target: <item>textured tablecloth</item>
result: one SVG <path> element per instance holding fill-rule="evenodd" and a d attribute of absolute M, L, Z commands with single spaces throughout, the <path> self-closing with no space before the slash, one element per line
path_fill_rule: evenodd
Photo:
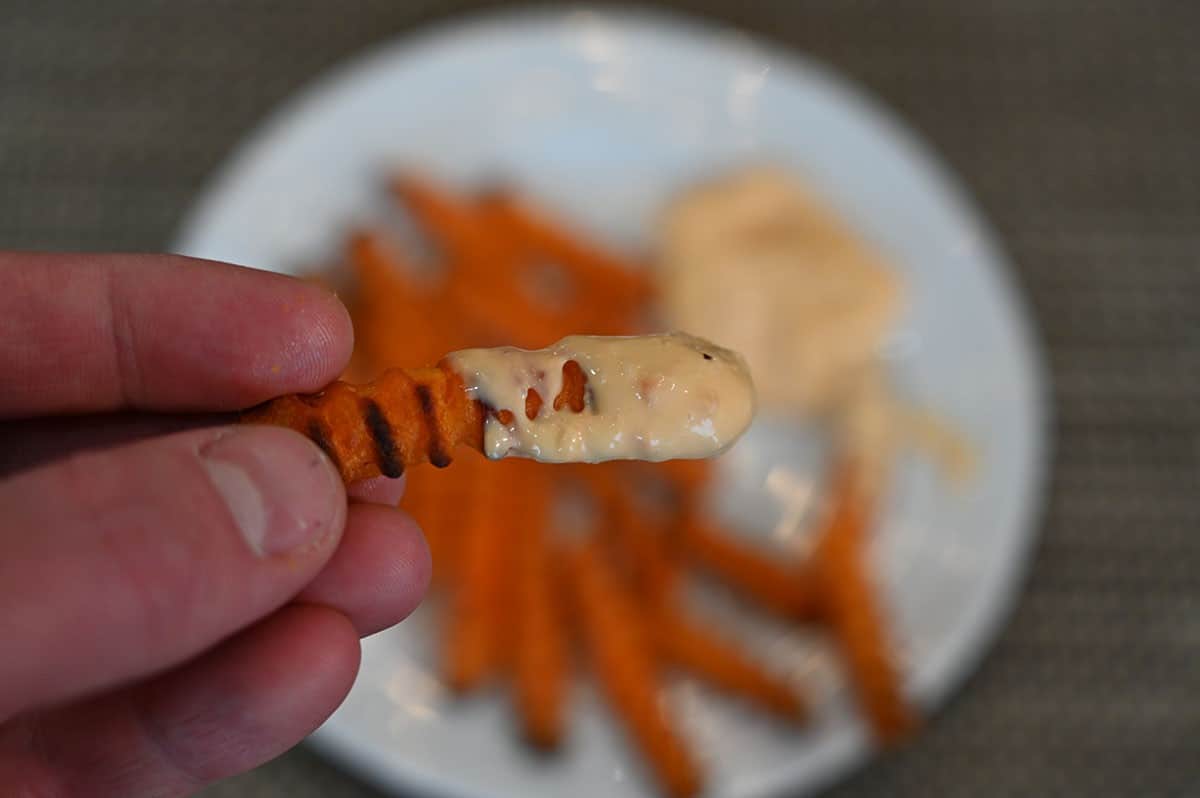
<path fill-rule="evenodd" d="M 1172 796 L 1200 794 L 1200 205 L 1200 2 L 923 1 L 919 2 L 679 3 L 827 60 L 901 112 L 962 175 L 1006 243 L 1037 318 L 1054 379 L 1056 447 L 1044 533 L 1032 574 L 1011 624 L 982 668 L 910 748 L 880 759 L 831 792 L 836 796 Z M 284 97 L 329 66 L 366 45 L 443 16 L 456 4 L 397 0 L 366 3 L 199 0 L 192 2 L 0 2 L 0 247 L 154 250 L 164 246 L 200 186 L 243 134 Z M 210 796 L 375 796 L 310 753 L 299 749 L 255 772 L 213 788 Z"/>

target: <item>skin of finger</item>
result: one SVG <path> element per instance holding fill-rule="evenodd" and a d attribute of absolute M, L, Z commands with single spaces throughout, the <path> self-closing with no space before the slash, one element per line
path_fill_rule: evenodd
<path fill-rule="evenodd" d="M 348 486 L 347 493 L 352 499 L 364 502 L 394 506 L 398 504 L 404 495 L 406 483 L 406 477 L 402 476 L 394 480 L 383 476 L 361 481 Z"/>
<path fill-rule="evenodd" d="M 352 623 L 338 612 L 317 606 L 290 606 L 175 671 L 111 695 L 16 720 L 0 733 L 0 783 L 17 794 L 103 798 L 138 795 L 187 796 L 204 785 L 244 771 L 273 758 L 304 738 L 331 714 L 351 689 L 359 663 L 360 649 Z"/>
<path fill-rule="evenodd" d="M 407 514 L 393 508 L 369 504 L 350 506 L 345 532 L 338 550 L 325 567 L 301 593 L 298 600 L 334 607 L 350 617 L 360 635 L 368 635 L 399 623 L 418 606 L 428 586 L 432 570 L 430 554 L 419 528 Z"/>
<path fill-rule="evenodd" d="M 290 601 L 322 568 L 338 545 L 345 519 L 346 501 L 336 471 L 310 442 L 287 429 L 247 428 L 187 432 L 104 452 L 86 454 L 0 482 L 0 607 L 0 635 L 6 655 L 0 658 L 0 719 L 46 702 L 70 699 L 180 663 Z M 303 523 L 311 542 L 285 555 L 257 556 L 235 526 L 232 514 L 203 469 L 201 452 L 225 435 L 249 436 L 262 461 L 248 470 L 258 483 L 315 484 L 306 519 L 290 508 L 267 502 L 265 519 L 270 528 L 287 531 Z M 327 480 L 313 468 L 328 469 Z"/>
<path fill-rule="evenodd" d="M 0 313 L 6 333 L 0 337 L 0 418 L 105 411 L 124 408 L 185 411 L 236 410 L 284 393 L 316 391 L 335 379 L 348 362 L 353 343 L 352 326 L 344 306 L 325 289 L 285 276 L 182 256 L 0 253 Z"/>
<path fill-rule="evenodd" d="M 58 416 L 21 420 L 0 421 L 0 478 L 81 452 L 107 448 L 185 430 L 226 425 L 236 421 L 236 414 L 170 414 L 119 412 L 76 416 Z"/>

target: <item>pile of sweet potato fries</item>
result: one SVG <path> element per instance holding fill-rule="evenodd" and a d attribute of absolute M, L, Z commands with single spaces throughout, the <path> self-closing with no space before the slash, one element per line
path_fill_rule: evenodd
<path fill-rule="evenodd" d="M 796 724 L 809 717 L 804 696 L 686 606 L 682 582 L 699 577 L 717 579 L 766 612 L 826 630 L 838 651 L 860 705 L 879 741 L 892 744 L 914 728 L 914 714 L 903 698 L 865 553 L 869 508 L 849 462 L 834 468 L 829 510 L 812 554 L 799 562 L 769 553 L 714 525 L 705 503 L 711 468 L 700 461 L 551 466 L 520 460 L 489 461 L 464 451 L 446 469 L 411 468 L 404 505 L 423 526 L 434 555 L 436 589 L 442 593 L 441 675 L 460 694 L 491 684 L 509 688 L 522 735 L 537 748 L 556 749 L 567 732 L 570 685 L 576 659 L 588 666 L 616 715 L 667 794 L 684 797 L 699 792 L 704 776 L 659 696 L 664 680 L 675 670 L 687 672 L 730 695 Z M 358 339 L 349 377 L 368 380 L 388 367 L 425 365 L 458 348 L 507 344 L 536 349 L 569 334 L 638 334 L 656 297 L 650 273 L 565 229 L 508 193 L 494 190 L 467 197 L 407 173 L 389 182 L 391 196 L 412 217 L 425 240 L 420 248 L 385 227 L 355 231 L 345 253 L 355 282 L 347 294 Z"/>

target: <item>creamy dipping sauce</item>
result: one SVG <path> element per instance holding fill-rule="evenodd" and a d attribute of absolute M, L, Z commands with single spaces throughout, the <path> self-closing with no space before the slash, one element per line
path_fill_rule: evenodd
<path fill-rule="evenodd" d="M 931 457 L 942 473 L 959 483 L 971 474 L 975 453 L 952 425 L 900 396 L 880 356 L 884 340 L 901 311 L 904 290 L 899 275 L 831 209 L 788 174 L 774 169 L 755 168 L 725 176 L 692 188 L 668 207 L 658 229 L 658 277 L 669 323 L 726 342 L 745 355 L 764 411 L 833 425 L 842 451 L 860 464 L 865 488 L 873 494 L 888 483 L 888 473 L 899 452 L 912 447 Z"/>
<path fill-rule="evenodd" d="M 902 306 L 903 287 L 897 273 L 829 208 L 788 174 L 758 167 L 691 188 L 668 207 L 657 230 L 658 277 L 669 324 L 724 343 L 746 357 L 763 410 L 810 416 L 833 408 L 853 386 L 855 374 L 873 363 Z"/>
<path fill-rule="evenodd" d="M 463 377 L 471 396 L 496 411 L 510 411 L 502 422 L 499 412 L 490 412 L 485 423 L 485 455 L 495 460 L 512 454 L 545 462 L 599 462 L 617 459 L 663 460 L 704 458 L 719 454 L 735 442 L 748 427 L 755 413 L 755 393 L 746 364 L 738 354 L 696 337 L 680 333 L 624 337 L 570 336 L 545 349 L 529 351 L 510 347 L 462 350 L 448 355 L 448 363 Z M 578 364 L 586 378 L 585 405 L 580 413 L 565 407 L 555 411 L 553 404 L 564 385 L 563 366 L 571 360 Z M 537 391 L 542 403 L 534 418 L 527 418 L 526 401 L 529 389 Z"/>

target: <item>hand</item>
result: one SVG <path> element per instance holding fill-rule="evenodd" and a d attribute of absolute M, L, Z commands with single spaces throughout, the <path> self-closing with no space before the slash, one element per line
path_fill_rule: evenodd
<path fill-rule="evenodd" d="M 0 783 L 6 796 L 177 796 L 275 757 L 319 725 L 346 696 L 360 662 L 358 637 L 401 621 L 419 601 L 429 578 L 429 554 L 413 522 L 393 507 L 403 486 L 387 479 L 362 487 L 350 503 L 334 468 L 315 446 L 290 430 L 229 426 L 227 413 L 284 393 L 317 390 L 338 376 L 353 346 L 349 318 L 337 300 L 317 287 L 266 273 L 174 256 L 0 255 L 0 588 Z"/>

